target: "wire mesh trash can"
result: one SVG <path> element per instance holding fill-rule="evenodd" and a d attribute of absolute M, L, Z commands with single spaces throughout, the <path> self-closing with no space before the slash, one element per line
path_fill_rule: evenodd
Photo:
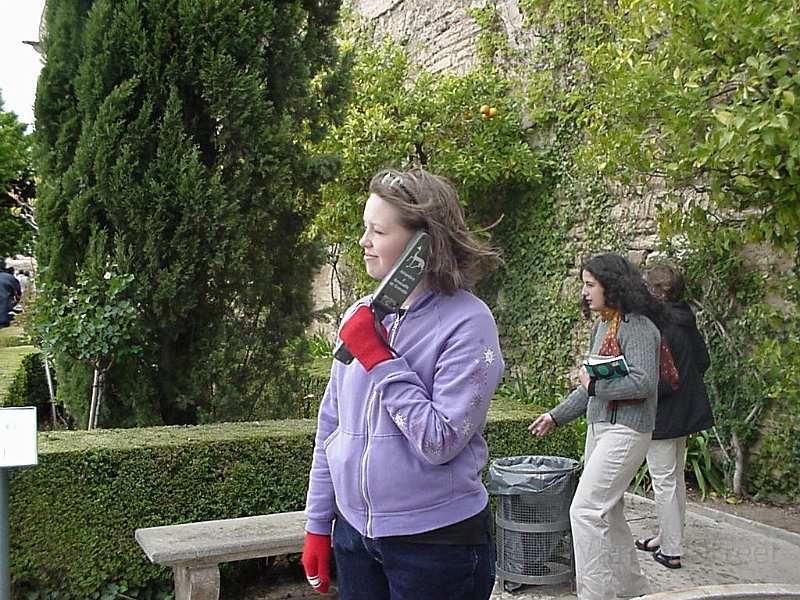
<path fill-rule="evenodd" d="M 517 456 L 497 459 L 490 466 L 487 487 L 490 493 L 497 495 L 496 514 L 497 577 L 508 592 L 524 585 L 545 585 L 573 581 L 575 576 L 569 509 L 576 488 L 580 466 L 579 462 L 568 458 L 549 456 Z"/>

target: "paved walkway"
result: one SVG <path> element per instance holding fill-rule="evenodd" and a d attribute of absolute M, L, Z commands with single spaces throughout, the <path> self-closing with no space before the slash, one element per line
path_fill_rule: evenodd
<path fill-rule="evenodd" d="M 655 562 L 650 553 L 636 552 L 643 570 L 650 581 L 652 595 L 645 600 L 695 600 L 702 595 L 708 600 L 717 600 L 720 589 L 715 586 L 736 586 L 735 590 L 725 587 L 723 591 L 742 593 L 736 600 L 752 597 L 752 586 L 757 587 L 760 600 L 800 600 L 800 534 L 772 527 L 695 504 L 688 504 L 685 547 L 681 569 L 670 570 Z M 576 600 L 576 595 L 570 583 L 535 586 L 528 585 L 512 592 L 506 591 L 498 582 L 490 600 Z M 626 498 L 626 516 L 634 536 L 638 538 L 650 537 L 657 531 L 653 500 L 628 494 Z M 303 580 L 291 587 L 277 586 L 254 595 L 248 595 L 247 600 L 271 600 L 291 598 L 337 600 L 335 583 L 327 596 L 317 595 Z M 670 592 L 670 598 L 659 597 Z M 770 587 L 765 584 L 784 584 Z"/>
<path fill-rule="evenodd" d="M 652 594 L 699 587 L 738 584 L 793 584 L 796 595 L 800 593 L 800 534 L 779 529 L 690 503 L 687 507 L 684 552 L 681 569 L 667 569 L 655 561 L 649 553 L 637 552 L 643 571 L 650 581 Z M 569 583 L 545 586 L 525 586 L 512 592 L 507 591 L 498 583 L 491 600 L 574 600 L 576 596 Z M 658 529 L 652 500 L 628 494 L 626 498 L 626 515 L 634 536 L 638 538 L 651 537 Z"/>

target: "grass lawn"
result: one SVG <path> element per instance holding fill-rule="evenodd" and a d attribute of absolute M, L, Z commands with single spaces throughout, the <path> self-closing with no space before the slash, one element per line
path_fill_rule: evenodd
<path fill-rule="evenodd" d="M 0 403 L 5 395 L 6 391 L 12 380 L 24 356 L 29 353 L 35 350 L 34 346 L 25 345 L 25 338 L 22 329 L 19 325 L 12 325 L 11 327 L 0 329 Z"/>

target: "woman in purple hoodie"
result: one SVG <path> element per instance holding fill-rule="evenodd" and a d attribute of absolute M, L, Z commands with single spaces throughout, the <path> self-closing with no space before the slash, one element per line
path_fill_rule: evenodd
<path fill-rule="evenodd" d="M 385 278 L 417 230 L 429 234 L 430 248 L 423 279 L 400 308 L 377 323 L 369 295 L 348 309 L 339 336 L 355 358 L 349 365 L 335 360 L 320 410 L 306 506 L 307 534 L 302 561 L 310 583 L 319 593 L 328 593 L 331 549 L 336 562 L 338 590 L 340 600 L 484 600 L 490 598 L 495 574 L 492 516 L 481 474 L 489 456 L 483 434 L 489 402 L 500 382 L 504 368 L 495 322 L 489 308 L 469 290 L 488 272 L 502 263 L 498 253 L 468 232 L 458 195 L 445 180 L 418 168 L 407 172 L 382 171 L 372 179 L 364 211 L 364 232 L 360 240 L 367 273 L 376 280 Z"/>

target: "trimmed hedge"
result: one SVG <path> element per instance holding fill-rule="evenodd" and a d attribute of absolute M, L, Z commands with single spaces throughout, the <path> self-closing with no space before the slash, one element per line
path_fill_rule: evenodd
<path fill-rule="evenodd" d="M 24 355 L 3 398 L 2 406 L 34 406 L 37 410 L 37 416 L 40 427 L 52 426 L 50 395 L 47 382 L 46 373 L 41 352 L 35 350 Z"/>
<path fill-rule="evenodd" d="M 43 432 L 39 434 L 39 466 L 9 470 L 11 558 L 11 576 L 15 599 L 34 591 L 51 590 L 52 597 L 87 598 L 112 583 L 125 581 L 129 589 L 153 587 L 154 582 L 171 582 L 170 569 L 151 565 L 133 537 L 136 528 L 298 510 L 304 507 L 316 421 L 296 420 L 114 430 Z M 538 413 L 538 408 L 501 402 L 494 404 L 485 433 L 492 457 L 539 454 L 580 458 L 582 442 L 573 427 L 559 428 L 544 438 L 534 438 L 525 428 Z"/>

